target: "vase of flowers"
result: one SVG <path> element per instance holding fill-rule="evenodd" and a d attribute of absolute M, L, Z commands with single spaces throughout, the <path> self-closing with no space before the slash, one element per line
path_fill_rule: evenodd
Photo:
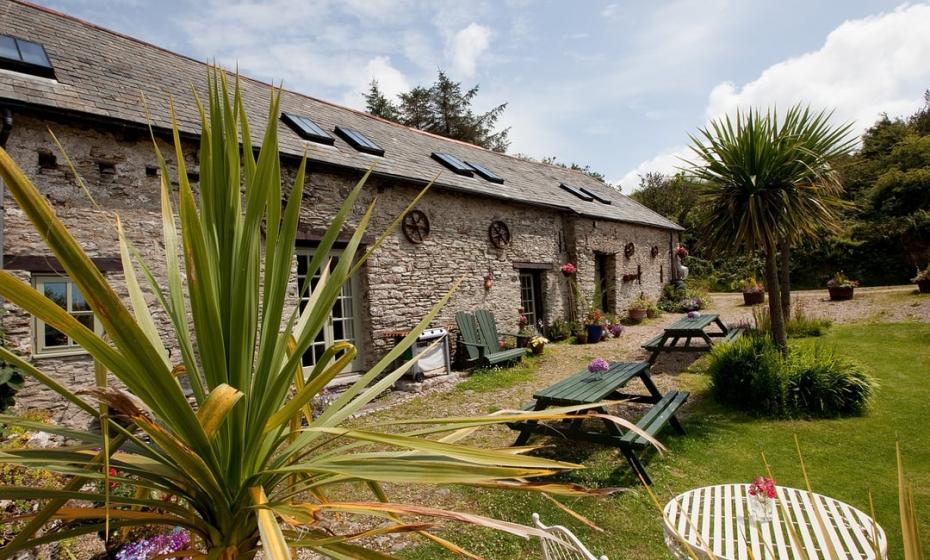
<path fill-rule="evenodd" d="M 593 374 L 602 374 L 610 370 L 610 363 L 606 359 L 598 357 L 600 358 L 596 358 L 589 363 L 587 367 L 588 371 Z"/>
<path fill-rule="evenodd" d="M 517 321 L 518 331 L 516 336 L 517 340 L 517 347 L 523 348 L 526 347 L 533 333 L 530 330 L 528 317 L 524 314 L 524 310 L 521 306 L 518 310 L 519 313 Z"/>
<path fill-rule="evenodd" d="M 587 335 L 587 339 L 588 343 L 596 343 L 600 341 L 603 336 L 605 319 L 604 312 L 596 308 L 590 308 L 585 317 L 585 328 Z"/>
<path fill-rule="evenodd" d="M 569 262 L 562 265 L 560 269 L 564 276 L 569 277 L 575 274 L 577 269 L 574 264 Z"/>
<path fill-rule="evenodd" d="M 830 300 L 835 301 L 852 300 L 854 295 L 854 289 L 860 285 L 858 281 L 847 278 L 842 272 L 837 272 L 827 283 Z"/>
<path fill-rule="evenodd" d="M 774 480 L 766 477 L 758 477 L 749 485 L 748 494 L 748 501 L 750 520 L 756 523 L 765 523 L 769 522 L 773 519 L 775 511 L 776 489 Z"/>
<path fill-rule="evenodd" d="M 739 281 L 739 287 L 742 292 L 745 306 L 750 306 L 764 303 L 765 299 L 765 289 L 764 285 L 758 282 L 755 277 L 750 277 Z"/>
<path fill-rule="evenodd" d="M 920 293 L 926 294 L 930 294 L 930 264 L 928 264 L 927 268 L 919 272 L 911 281 L 917 285 Z"/>

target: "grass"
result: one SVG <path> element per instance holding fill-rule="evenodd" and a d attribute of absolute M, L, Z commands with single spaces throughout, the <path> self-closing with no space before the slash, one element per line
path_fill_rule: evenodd
<path fill-rule="evenodd" d="M 523 383 L 529 382 L 538 369 L 538 356 L 527 355 L 513 367 L 475 368 L 466 380 L 456 386 L 456 390 L 462 392 L 466 391 L 481 392 L 486 392 L 508 388 Z"/>
<path fill-rule="evenodd" d="M 793 344 L 806 345 L 818 343 L 835 346 L 838 353 L 856 359 L 877 377 L 881 384 L 871 412 L 862 417 L 808 421 L 765 421 L 721 408 L 708 397 L 706 377 L 692 371 L 678 375 L 677 383 L 693 393 L 683 423 L 690 434 L 679 437 L 668 431 L 661 437 L 669 448 L 668 456 L 651 458 L 646 464 L 656 483 L 654 489 L 663 502 L 688 489 L 715 483 L 747 481 L 764 472 L 760 454 L 763 449 L 779 484 L 797 487 L 804 485 L 793 440 L 798 436 L 814 489 L 867 511 L 870 491 L 874 497 L 877 518 L 889 537 L 889 559 L 902 559 L 895 473 L 895 439 L 901 442 L 907 469 L 913 484 L 924 548 L 930 548 L 930 448 L 927 443 L 925 415 L 930 399 L 930 384 L 926 384 L 926 365 L 930 360 L 930 324 L 897 323 L 838 325 L 818 339 L 796 340 Z M 582 462 L 589 468 L 571 474 L 568 479 L 594 487 L 626 486 L 634 489 L 605 498 L 587 498 L 565 502 L 604 529 L 602 533 L 589 529 L 541 497 L 519 493 L 454 490 L 484 513 L 528 525 L 532 511 L 539 512 L 545 523 L 568 525 L 597 555 L 606 554 L 611 558 L 668 558 L 659 517 L 644 490 L 637 488 L 624 461 L 612 450 L 600 446 L 551 441 L 558 446 L 545 451 L 562 459 Z M 484 530 L 455 527 L 454 541 L 490 560 L 539 556 L 539 543 Z M 422 545 L 402 552 L 410 560 L 453 558 L 432 545 Z"/>

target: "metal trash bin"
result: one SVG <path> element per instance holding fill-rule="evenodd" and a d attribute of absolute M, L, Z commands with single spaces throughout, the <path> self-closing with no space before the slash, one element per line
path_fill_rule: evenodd
<path fill-rule="evenodd" d="M 445 328 L 434 328 L 424 330 L 411 347 L 406 350 L 401 359 L 402 363 L 408 361 L 415 356 L 419 357 L 418 361 L 408 370 L 407 375 L 417 383 L 421 382 L 427 377 L 451 373 L 449 334 Z M 433 349 L 427 350 L 437 339 L 442 339 Z"/>

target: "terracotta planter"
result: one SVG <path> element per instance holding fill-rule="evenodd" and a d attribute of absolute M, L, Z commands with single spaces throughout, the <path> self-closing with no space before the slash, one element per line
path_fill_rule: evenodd
<path fill-rule="evenodd" d="M 765 291 L 759 291 L 757 292 L 743 292 L 744 305 L 749 306 L 756 305 L 764 303 L 765 299 Z"/>
<path fill-rule="evenodd" d="M 918 286 L 920 293 L 926 294 L 930 294 L 930 279 L 925 280 L 920 280 L 916 282 Z"/>
<path fill-rule="evenodd" d="M 657 317 L 658 317 L 658 311 L 654 309 L 647 309 L 646 313 L 647 317 L 648 318 L 653 319 Z"/>
<path fill-rule="evenodd" d="M 531 353 L 534 355 L 539 355 L 543 354 L 545 345 L 543 344 L 540 344 L 536 345 L 530 346 Z"/>
<path fill-rule="evenodd" d="M 646 318 L 647 313 L 647 309 L 628 309 L 628 315 L 630 319 L 637 322 L 641 321 Z"/>
<path fill-rule="evenodd" d="M 840 301 L 849 300 L 853 299 L 854 293 L 854 287 L 829 287 L 828 289 L 831 301 Z"/>
<path fill-rule="evenodd" d="M 603 330 L 604 330 L 602 325 L 585 325 L 588 343 L 596 343 L 600 341 L 603 335 Z"/>
<path fill-rule="evenodd" d="M 575 336 L 575 342 L 578 344 L 587 344 L 588 340 L 587 333 L 586 331 L 578 332 Z"/>

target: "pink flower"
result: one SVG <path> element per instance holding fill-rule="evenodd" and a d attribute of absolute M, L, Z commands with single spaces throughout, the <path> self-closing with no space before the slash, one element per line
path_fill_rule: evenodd
<path fill-rule="evenodd" d="M 596 358 L 591 361 L 587 367 L 588 371 L 592 373 L 605 372 L 610 369 L 610 363 L 606 360 L 602 358 Z"/>
<path fill-rule="evenodd" d="M 574 274 L 577 270 L 575 265 L 574 264 L 569 262 L 563 265 L 562 264 L 561 270 L 564 274 L 569 275 Z"/>
<path fill-rule="evenodd" d="M 680 257 L 685 257 L 689 256 L 689 251 L 683 246 L 679 244 L 677 248 L 676 249 L 676 254 Z"/>
<path fill-rule="evenodd" d="M 749 486 L 748 493 L 752 496 L 762 495 L 770 499 L 776 499 L 776 489 L 775 482 L 773 479 L 766 477 L 757 477 Z"/>

